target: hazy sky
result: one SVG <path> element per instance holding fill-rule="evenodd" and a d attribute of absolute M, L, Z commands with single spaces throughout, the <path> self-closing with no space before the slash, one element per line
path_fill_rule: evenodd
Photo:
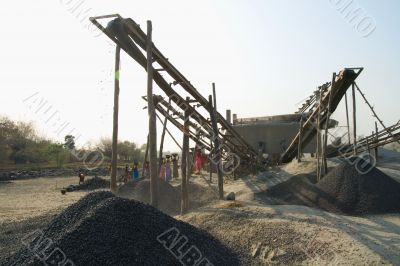
<path fill-rule="evenodd" d="M 398 90 L 400 62 L 399 43 L 400 30 L 399 1 L 353 1 L 349 0 L 291 1 L 232 1 L 126 1 L 56 0 L 22 1 L 14 0 L 2 5 L 0 12 L 1 36 L 0 63 L 1 79 L 0 114 L 19 120 L 34 121 L 40 133 L 61 141 L 66 133 L 74 129 L 73 134 L 80 135 L 79 145 L 112 134 L 114 44 L 90 25 L 87 17 L 115 13 L 131 18 L 141 25 L 145 32 L 146 20 L 153 20 L 153 41 L 161 51 L 196 87 L 205 96 L 211 93 L 211 82 L 216 82 L 218 109 L 223 114 L 228 107 L 240 117 L 259 116 L 296 112 L 299 102 L 312 93 L 318 85 L 331 80 L 332 72 L 337 72 L 345 67 L 363 66 L 365 70 L 358 79 L 359 85 L 388 126 L 399 120 L 398 104 L 399 94 Z M 140 97 L 146 94 L 146 72 L 123 52 L 122 59 L 120 106 L 120 139 L 144 143 L 147 135 L 147 111 L 142 109 L 146 104 Z M 373 130 L 374 121 L 369 110 L 358 96 L 358 124 L 359 134 L 369 134 Z M 344 125 L 344 106 L 341 105 L 334 117 Z M 345 15 L 360 8 L 362 22 Z M 167 136 L 166 149 L 177 150 Z M 181 142 L 181 133 L 174 129 L 174 133 Z M 343 11 L 346 2 L 350 6 Z"/>

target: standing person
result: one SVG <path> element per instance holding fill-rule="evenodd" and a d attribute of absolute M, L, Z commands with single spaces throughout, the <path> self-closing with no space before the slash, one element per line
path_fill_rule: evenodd
<path fill-rule="evenodd" d="M 167 160 L 166 158 L 165 171 L 165 181 L 168 182 L 172 179 L 171 172 L 170 156 L 171 155 L 168 155 L 166 156 Z"/>
<path fill-rule="evenodd" d="M 85 175 L 79 171 L 78 175 L 79 179 L 79 184 L 78 182 L 79 185 L 83 183 L 84 183 Z"/>
<path fill-rule="evenodd" d="M 197 148 L 199 149 L 196 149 L 195 158 L 195 166 L 198 173 L 199 175 L 202 169 L 203 163 L 203 155 L 201 149 Z"/>
<path fill-rule="evenodd" d="M 172 174 L 173 178 L 177 178 L 179 177 L 178 160 L 179 160 L 178 158 L 178 154 L 174 153 L 176 154 L 172 154 L 172 158 L 173 170 Z"/>
<path fill-rule="evenodd" d="M 160 167 L 160 171 L 159 175 L 160 179 L 165 180 L 165 172 L 166 168 L 165 167 L 165 162 L 163 157 L 162 159 L 162 163 Z"/>
<path fill-rule="evenodd" d="M 126 164 L 125 171 L 123 179 L 124 183 L 127 183 L 129 175 L 129 166 L 127 165 Z"/>
<path fill-rule="evenodd" d="M 133 165 L 132 175 L 134 180 L 139 178 L 139 174 L 138 163 L 136 160 Z"/>
<path fill-rule="evenodd" d="M 149 162 L 150 161 L 146 161 L 145 163 L 144 170 L 143 178 L 148 178 L 150 173 Z"/>

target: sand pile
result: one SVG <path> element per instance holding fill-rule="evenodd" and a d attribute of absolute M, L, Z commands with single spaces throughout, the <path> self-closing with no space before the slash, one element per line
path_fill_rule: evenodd
<path fill-rule="evenodd" d="M 159 204 L 158 208 L 162 211 L 168 214 L 173 215 L 180 213 L 180 208 L 181 202 L 180 191 L 167 182 L 162 180 L 158 180 L 159 196 Z M 138 182 L 131 181 L 124 185 L 119 188 L 117 194 L 118 196 L 130 199 L 134 199 L 148 204 L 150 203 L 150 180 L 146 179 Z"/>
<path fill-rule="evenodd" d="M 51 222 L 43 232 L 41 240 L 32 238 L 33 242 L 28 242 L 26 238 L 27 247 L 18 252 L 8 260 L 8 265 L 43 265 L 38 256 L 52 254 L 44 261 L 49 265 L 183 265 L 208 265 L 208 261 L 216 265 L 239 265 L 238 256 L 206 232 L 196 228 L 184 222 L 178 221 L 154 208 L 136 201 L 115 197 L 110 192 L 96 192 L 88 195 L 69 207 Z M 44 248 L 47 240 L 51 240 L 51 246 Z"/>
<path fill-rule="evenodd" d="M 316 207 L 333 212 L 341 212 L 351 214 L 367 214 L 393 212 L 400 211 L 400 183 L 399 183 L 376 168 L 361 159 L 352 158 L 331 170 L 321 181 L 314 185 L 306 175 L 298 175 L 285 182 L 271 188 L 265 192 L 255 194 L 255 198 L 269 204 L 287 204 L 304 205 L 312 207 Z"/>

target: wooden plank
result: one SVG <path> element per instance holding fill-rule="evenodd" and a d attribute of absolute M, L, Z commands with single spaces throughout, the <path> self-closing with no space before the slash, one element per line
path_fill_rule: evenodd
<path fill-rule="evenodd" d="M 153 97 L 153 85 L 152 46 L 152 25 L 151 21 L 147 21 L 147 41 L 146 45 L 147 57 L 147 90 L 149 125 L 149 151 L 150 173 L 150 204 L 154 207 L 158 207 L 158 178 L 157 155 L 157 142 L 156 119 L 156 115 Z"/>
<path fill-rule="evenodd" d="M 110 190 L 115 193 L 117 189 L 117 184 L 116 180 L 117 170 L 118 144 L 118 124 L 119 102 L 119 97 L 120 89 L 119 85 L 120 65 L 120 53 L 121 49 L 120 46 L 117 46 L 115 56 L 115 64 L 114 87 L 114 97 L 113 120 L 113 125 L 112 148 L 111 169 L 111 173 Z"/>

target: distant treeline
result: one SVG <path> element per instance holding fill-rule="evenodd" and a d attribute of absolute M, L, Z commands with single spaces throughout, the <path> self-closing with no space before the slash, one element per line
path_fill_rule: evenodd
<path fill-rule="evenodd" d="M 75 137 L 72 135 L 66 135 L 62 143 L 47 139 L 38 135 L 33 124 L 19 121 L 13 121 L 6 117 L 0 117 L 0 165 L 19 164 L 53 164 L 60 168 L 68 163 L 79 163 L 79 157 L 73 154 L 83 154 L 91 150 L 96 150 L 103 153 L 104 163 L 109 163 L 112 152 L 112 142 L 110 138 L 101 138 L 97 143 L 92 144 L 90 148 L 78 148 L 75 144 Z M 118 143 L 118 158 L 120 163 L 133 163 L 134 160 L 143 161 L 144 155 L 145 145 L 139 146 L 132 142 L 124 141 Z"/>

